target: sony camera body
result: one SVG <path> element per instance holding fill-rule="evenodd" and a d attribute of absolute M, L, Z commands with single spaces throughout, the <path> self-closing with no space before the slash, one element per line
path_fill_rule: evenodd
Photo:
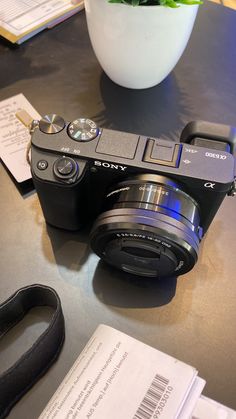
<path fill-rule="evenodd" d="M 179 143 L 151 137 L 99 128 L 94 121 L 84 118 L 80 118 L 68 123 L 58 116 L 54 114 L 45 116 L 39 123 L 32 135 L 31 146 L 31 167 L 33 180 L 42 208 L 46 222 L 53 226 L 68 230 L 77 230 L 88 221 L 95 221 L 91 234 L 91 245 L 97 254 L 111 264 L 125 271 L 144 276 L 165 276 L 174 273 L 185 273 L 196 263 L 199 243 L 212 221 L 214 216 L 225 196 L 234 194 L 235 184 L 235 160 L 233 154 L 235 138 L 233 129 L 229 127 L 200 121 L 189 123 L 182 132 Z"/>

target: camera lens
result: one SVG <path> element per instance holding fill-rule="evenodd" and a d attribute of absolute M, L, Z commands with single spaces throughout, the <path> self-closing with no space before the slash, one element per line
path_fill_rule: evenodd
<path fill-rule="evenodd" d="M 163 277 L 173 275 L 179 275 L 187 272 L 192 269 L 197 260 L 198 250 L 201 237 L 201 228 L 199 227 L 200 217 L 198 205 L 190 196 L 182 190 L 180 185 L 167 177 L 149 174 L 135 176 L 118 183 L 109 190 L 105 198 L 105 210 L 96 220 L 91 233 L 91 248 L 106 262 L 120 269 L 133 274 L 150 277 Z"/>

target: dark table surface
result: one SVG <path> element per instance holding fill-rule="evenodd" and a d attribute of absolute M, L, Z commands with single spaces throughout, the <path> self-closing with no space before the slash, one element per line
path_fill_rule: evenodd
<path fill-rule="evenodd" d="M 18 288 L 31 283 L 48 284 L 57 290 L 61 298 L 66 322 L 66 340 L 60 357 L 49 371 L 21 400 L 10 413 L 9 418 L 36 419 L 99 323 L 105 323 L 121 330 L 197 368 L 200 376 L 207 380 L 204 394 L 236 409 L 236 294 L 235 221 L 236 199 L 226 198 L 201 245 L 199 261 L 192 271 L 176 280 L 172 278 L 160 281 L 135 278 L 105 266 L 89 249 L 88 232 L 84 231 L 76 234 L 62 232 L 46 226 L 35 191 L 22 195 L 2 164 L 0 171 L 1 214 L 0 223 L 0 297 L 2 302 Z M 236 125 L 236 85 L 235 81 L 236 67 L 236 12 L 215 4 L 206 2 L 200 9 L 188 47 L 173 72 L 160 85 L 150 89 L 139 91 L 124 89 L 111 82 L 101 69 L 92 51 L 88 36 L 84 11 L 49 31 L 45 31 L 17 48 L 0 40 L 0 100 L 22 92 L 41 115 L 49 113 L 56 113 L 71 121 L 80 115 L 90 117 L 103 127 L 178 140 L 181 130 L 188 121 L 198 119 Z M 51 312 L 34 309 L 19 326 L 0 342 L 0 370 L 4 371 L 18 356 L 26 350 L 46 326 Z"/>

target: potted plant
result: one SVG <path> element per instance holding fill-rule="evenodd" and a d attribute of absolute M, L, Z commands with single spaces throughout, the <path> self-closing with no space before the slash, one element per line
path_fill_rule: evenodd
<path fill-rule="evenodd" d="M 93 48 L 99 62 L 105 72 L 113 81 L 122 86 L 135 89 L 148 88 L 160 83 L 172 70 L 181 56 L 186 46 L 192 31 L 198 8 L 201 1 L 195 0 L 85 0 L 85 6 L 88 29 Z"/>

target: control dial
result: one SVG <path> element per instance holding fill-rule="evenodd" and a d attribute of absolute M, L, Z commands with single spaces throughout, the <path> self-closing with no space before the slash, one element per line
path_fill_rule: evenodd
<path fill-rule="evenodd" d="M 74 181 L 73 180 L 74 177 L 78 171 L 78 164 L 72 158 L 64 156 L 56 160 L 53 167 L 55 176 L 61 179 Z"/>
<path fill-rule="evenodd" d="M 76 141 L 80 141 L 84 142 L 89 141 L 95 138 L 99 134 L 99 130 L 95 122 L 89 119 L 83 118 L 79 118 L 70 123 L 68 127 L 68 133 L 71 138 Z"/>
<path fill-rule="evenodd" d="M 47 134 L 55 134 L 61 131 L 65 126 L 65 122 L 63 118 L 58 115 L 54 114 L 48 114 L 50 115 L 45 115 L 39 122 L 39 129 L 43 132 Z"/>

